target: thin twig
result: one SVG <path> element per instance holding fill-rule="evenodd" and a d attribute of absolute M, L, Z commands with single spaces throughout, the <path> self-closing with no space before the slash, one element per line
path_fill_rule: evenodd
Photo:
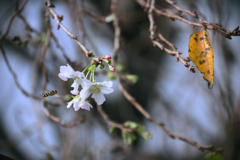
<path fill-rule="evenodd" d="M 149 6 L 148 14 L 148 18 L 150 23 L 149 30 L 150 34 L 150 38 L 154 46 L 158 46 L 157 47 L 171 55 L 173 55 L 177 57 L 177 61 L 179 61 L 192 72 L 194 73 L 195 72 L 194 67 L 189 65 L 187 62 L 188 62 L 188 58 L 185 58 L 181 56 L 182 52 L 176 50 L 178 49 L 171 43 L 160 33 L 159 32 L 155 24 L 154 15 L 153 17 L 153 12 L 155 8 L 155 1 L 153 0 L 151 0 Z M 171 50 L 167 48 L 162 44 L 159 41 L 159 39 L 168 45 L 168 46 L 173 49 Z"/>
<path fill-rule="evenodd" d="M 119 87 L 124 96 L 146 119 L 156 124 L 168 135 L 172 138 L 175 138 L 187 143 L 203 151 L 205 150 L 214 151 L 220 151 L 223 149 L 219 148 L 216 148 L 212 146 L 207 146 L 199 145 L 195 142 L 175 134 L 166 129 L 164 123 L 160 122 L 155 119 L 136 101 L 134 97 L 130 95 L 124 87 L 123 83 L 118 72 L 116 72 L 116 76 L 119 81 Z M 152 38 L 154 44 L 161 48 L 170 54 L 176 55 L 182 63 L 186 61 L 187 60 L 180 56 L 181 52 L 177 52 L 174 46 L 169 43 L 161 34 L 156 34 L 154 28 L 154 23 L 153 14 L 152 16 L 154 9 L 154 0 L 152 0 L 148 3 L 151 9 L 149 12 L 149 19 L 151 19 L 150 28 L 150 32 L 151 40 Z M 116 7 L 117 0 L 113 0 L 112 2 L 113 8 L 112 6 L 112 11 L 115 16 L 114 22 L 115 20 L 114 26 L 115 32 L 114 43 L 113 64 L 116 64 L 117 56 L 120 46 L 120 35 L 121 31 L 119 26 L 117 16 L 115 11 Z M 68 36 L 72 38 L 78 43 L 80 47 L 84 52 L 86 55 L 89 51 L 76 39 L 78 38 L 74 35 L 63 26 L 56 13 L 53 11 L 52 6 L 53 6 L 50 2 L 50 0 L 47 0 L 49 9 L 51 14 L 57 22 L 58 26 L 64 30 Z M 98 106 L 98 111 L 107 122 L 110 126 L 114 126 L 120 129 L 124 129 L 121 124 L 116 123 L 110 120 L 107 115 L 102 109 L 101 106 Z M 155 38 L 156 35 L 164 42 L 172 48 L 172 50 L 165 48 L 162 44 L 158 42 Z M 61 124 L 62 122 L 56 117 L 50 114 L 50 112 L 46 112 L 49 114 L 50 118 L 56 121 Z M 144 1 L 139 0 L 137 0 L 143 4 Z"/>
<path fill-rule="evenodd" d="M 117 123 L 111 120 L 110 119 L 107 114 L 106 114 L 102 108 L 102 106 L 98 105 L 97 104 L 97 109 L 101 116 L 102 116 L 109 126 L 110 127 L 118 128 L 119 129 L 124 132 L 126 131 L 127 132 L 133 132 L 135 131 L 129 128 L 124 127 L 124 125 Z"/>
<path fill-rule="evenodd" d="M 68 123 L 64 122 L 60 119 L 54 115 L 50 112 L 47 106 L 48 103 L 45 101 L 43 101 L 44 111 L 47 116 L 52 120 L 53 120 L 53 121 L 58 123 L 64 127 L 70 128 L 78 125 L 84 122 L 86 119 L 85 115 L 83 115 L 81 119 L 73 122 Z"/>
<path fill-rule="evenodd" d="M 17 79 L 17 77 L 15 73 L 9 63 L 8 59 L 6 55 L 6 53 L 2 45 L 2 41 L 8 34 L 12 25 L 13 20 L 18 16 L 25 7 L 28 1 L 29 0 L 25 0 L 23 3 L 23 4 L 20 9 L 15 12 L 11 17 L 6 30 L 0 37 L 0 48 L 2 52 L 5 63 L 6 62 L 8 69 L 12 75 L 14 79 L 14 81 L 16 85 L 20 90 L 22 93 L 28 97 L 30 97 L 37 100 L 41 100 L 41 97 L 38 97 L 28 93 L 29 92 L 25 91 L 19 83 Z"/>
<path fill-rule="evenodd" d="M 35 96 L 31 94 L 30 94 L 22 88 L 22 87 L 19 83 L 17 79 L 17 77 L 15 73 L 9 63 L 8 59 L 7 59 L 5 51 L 2 45 L 0 46 L 3 56 L 5 62 L 6 62 L 8 69 L 12 75 L 14 79 L 14 81 L 16 85 L 20 90 L 22 93 L 28 97 L 30 97 L 36 100 L 41 100 L 41 97 Z"/>
<path fill-rule="evenodd" d="M 0 46 L 2 42 L 2 40 L 6 35 L 8 35 L 9 32 L 12 25 L 12 23 L 15 18 L 18 14 L 22 12 L 22 11 L 25 7 L 28 1 L 29 0 L 25 0 L 23 3 L 22 7 L 14 13 L 11 17 L 6 30 L 0 37 Z"/>
<path fill-rule="evenodd" d="M 224 28 L 220 25 L 215 23 L 209 22 L 202 19 L 197 15 L 200 13 L 190 11 L 188 10 L 183 9 L 176 5 L 176 2 L 174 2 L 170 0 L 166 0 L 164 1 L 173 7 L 180 13 L 184 12 L 185 13 L 191 16 L 196 19 L 200 22 L 200 24 L 196 23 L 190 22 L 183 18 L 175 18 L 183 21 L 184 19 L 185 23 L 191 24 L 191 25 L 200 27 L 209 29 L 215 31 L 220 34 L 229 39 L 232 39 L 231 36 L 240 36 L 240 32 L 239 28 L 236 29 L 231 31 Z"/>
<path fill-rule="evenodd" d="M 42 56 L 40 60 L 40 64 L 42 69 L 43 79 L 43 83 L 42 88 L 43 92 L 46 88 L 47 83 L 48 81 L 48 77 L 46 69 L 44 62 L 44 60 L 46 56 L 50 41 L 51 34 L 51 30 L 49 16 L 47 15 L 45 15 L 45 25 L 47 29 L 46 38 L 44 45 L 43 51 L 42 52 Z"/>
<path fill-rule="evenodd" d="M 116 70 L 115 74 L 117 78 L 119 81 L 119 86 L 120 90 L 124 96 L 139 112 L 148 120 L 154 123 L 160 127 L 164 132 L 172 138 L 178 139 L 191 145 L 197 148 L 202 151 L 207 150 L 211 151 L 215 151 L 222 152 L 222 149 L 220 148 L 216 148 L 213 146 L 208 146 L 200 145 L 195 142 L 183 137 L 177 135 L 173 133 L 166 129 L 164 123 L 158 121 L 151 116 L 136 100 L 133 96 L 129 94 L 125 88 L 118 72 Z M 151 31 L 153 31 L 154 23 L 150 25 L 150 36 L 153 36 L 154 38 L 154 33 Z M 154 0 L 151 0 L 150 6 L 153 6 L 154 4 Z M 117 49 L 113 49 L 116 51 L 112 54 L 118 54 L 118 50 Z M 120 47 L 116 44 L 121 44 L 119 42 L 114 45 L 114 47 Z M 109 120 L 105 115 L 102 116 L 105 117 L 106 121 L 110 121 Z M 113 63 L 116 64 L 115 59 L 113 59 Z M 150 9 L 150 14 L 151 14 L 152 11 Z M 151 15 L 150 15 L 150 19 L 152 18 Z M 115 31 L 116 33 L 116 30 Z"/>
<path fill-rule="evenodd" d="M 120 30 L 118 17 L 116 11 L 116 7 L 118 0 L 112 0 L 111 6 L 111 10 L 114 17 L 113 25 L 114 27 L 114 42 L 113 57 L 112 55 L 113 59 L 113 65 L 116 66 L 115 62 L 117 61 L 117 54 L 120 48 L 120 38 L 121 30 Z"/>
<path fill-rule="evenodd" d="M 237 27 L 233 30 L 228 30 L 222 27 L 222 25 L 210 22 L 204 20 L 199 17 L 199 13 L 183 9 L 176 5 L 177 2 L 174 2 L 170 0 L 164 0 L 165 2 L 177 10 L 180 15 L 176 13 L 177 14 L 172 14 L 174 12 L 173 10 L 165 9 L 159 9 L 156 7 L 154 7 L 153 12 L 157 15 L 159 16 L 160 15 L 168 18 L 173 20 L 176 19 L 181 21 L 194 27 L 194 26 L 208 29 L 216 32 L 220 34 L 229 39 L 232 39 L 231 36 L 240 36 L 240 32 L 239 27 Z M 149 3 L 144 1 L 145 0 L 136 0 L 136 2 L 142 6 L 145 10 L 149 9 Z M 183 13 L 187 14 L 199 21 L 199 23 L 193 22 L 186 19 L 182 14 Z M 171 11 L 171 14 L 170 13 Z"/>
<path fill-rule="evenodd" d="M 77 22 L 79 26 L 81 33 L 80 31 L 81 37 L 81 39 L 80 40 L 83 45 L 85 45 L 85 38 L 86 34 L 85 29 L 83 23 L 83 17 L 86 12 L 85 11 L 83 0 L 76 1 L 76 3 L 73 3 L 73 1 L 69 0 L 68 3 L 67 3 L 72 10 L 74 13 L 75 11 L 75 17 L 76 15 L 78 20 Z M 77 5 L 77 2 L 79 2 L 79 5 Z"/>
<path fill-rule="evenodd" d="M 56 47 L 60 49 L 63 56 L 66 60 L 68 64 L 71 64 L 72 63 L 70 59 L 68 58 L 64 49 L 59 43 L 58 39 L 56 37 L 53 33 L 52 31 L 51 33 L 51 37 L 54 41 L 56 45 Z"/>
<path fill-rule="evenodd" d="M 93 53 L 89 50 L 78 40 L 76 35 L 75 35 L 64 26 L 61 22 L 62 18 L 60 18 L 64 16 L 60 15 L 56 15 L 58 14 L 54 11 L 53 7 L 55 6 L 50 2 L 52 1 L 48 0 L 46 2 L 46 4 L 53 18 L 56 20 L 58 27 L 59 28 L 63 29 L 64 32 L 77 43 L 84 53 L 85 53 L 86 57 L 90 57 L 93 60 L 97 62 L 99 62 L 99 58 L 95 57 L 90 53 Z"/>
<path fill-rule="evenodd" d="M 155 119 L 137 102 L 133 96 L 128 93 L 124 86 L 122 81 L 121 81 L 119 76 L 117 72 L 116 73 L 117 77 L 119 81 L 119 86 L 120 90 L 124 96 L 139 112 L 147 119 L 152 122 L 156 124 L 168 135 L 172 138 L 174 139 L 178 139 L 187 143 L 197 148 L 202 151 L 207 150 L 211 151 L 222 152 L 222 148 L 215 148 L 214 146 L 210 145 L 205 145 L 207 146 L 197 144 L 197 143 L 188 139 L 175 134 L 174 134 L 167 129 L 165 127 L 164 123 L 160 122 Z"/>

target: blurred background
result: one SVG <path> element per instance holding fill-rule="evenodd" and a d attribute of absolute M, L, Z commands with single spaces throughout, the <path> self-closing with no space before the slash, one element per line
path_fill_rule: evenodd
<path fill-rule="evenodd" d="M 1 42 L 10 65 L 16 74 L 18 83 L 30 96 L 24 94 L 18 87 L 4 59 L 1 50 L 0 59 L 0 153 L 16 159 L 71 159 L 122 160 L 143 159 L 154 160 L 203 159 L 208 152 L 201 152 L 196 148 L 181 141 L 172 139 L 167 135 L 156 125 L 146 120 L 123 96 L 118 87 L 118 81 L 114 80 L 114 93 L 106 96 L 106 101 L 103 105 L 103 109 L 113 121 L 120 123 L 131 120 L 143 124 L 146 130 L 152 133 L 153 139 L 145 141 L 140 137 L 132 146 L 125 145 L 118 130 L 110 135 L 108 125 L 99 114 L 94 103 L 91 111 L 80 110 L 76 113 L 72 108 L 66 109 L 67 102 L 60 105 L 47 105 L 50 112 L 65 122 L 71 122 L 79 120 L 85 114 L 86 122 L 70 128 L 64 127 L 53 121 L 45 114 L 42 101 L 34 97 L 41 98 L 43 91 L 56 89 L 61 97 L 69 93 L 71 82 L 64 82 L 58 78 L 59 67 L 68 63 L 76 70 L 82 71 L 90 62 L 76 43 L 61 29 L 57 30 L 56 21 L 50 17 L 43 0 L 29 0 L 20 15 L 15 18 L 8 34 Z M 214 85 L 212 89 L 208 89 L 207 82 L 202 79 L 203 75 L 196 68 L 196 73 L 192 73 L 172 56 L 153 46 L 149 36 L 149 24 L 147 13 L 133 0 L 120 0 L 117 6 L 117 13 L 121 30 L 121 46 L 118 56 L 117 62 L 125 73 L 137 75 L 140 81 L 132 85 L 125 84 L 126 88 L 145 109 L 156 119 L 164 123 L 167 129 L 176 134 L 197 142 L 201 145 L 213 145 L 224 149 L 223 156 L 227 159 L 240 159 L 240 62 L 239 43 L 240 37 L 234 37 L 230 40 L 209 30 L 215 56 L 214 63 Z M 64 16 L 62 23 L 77 36 L 82 43 L 98 57 L 108 54 L 112 54 L 113 50 L 114 30 L 112 23 L 105 23 L 103 19 L 111 13 L 111 0 L 96 1 L 92 0 L 59 0 L 54 2 L 56 13 Z M 236 0 L 208 0 L 185 1 L 181 0 L 176 4 L 191 11 L 195 10 L 204 15 L 207 21 L 222 24 L 224 28 L 232 30 L 240 25 L 239 13 L 240 2 Z M 188 57 L 188 44 L 190 35 L 194 32 L 202 30 L 179 21 L 161 17 L 155 17 L 159 31 L 182 52 L 184 57 Z M 18 1 L 10 0 L 0 0 L 0 35 L 6 31 L 10 18 L 15 13 L 17 1 L 22 7 L 23 0 Z M 155 1 L 162 8 L 174 9 L 162 1 Z M 97 75 L 97 81 L 109 80 L 103 75 Z M 47 101 L 57 101 L 58 97 L 48 97 Z M 48 38 L 50 30 L 55 38 Z"/>

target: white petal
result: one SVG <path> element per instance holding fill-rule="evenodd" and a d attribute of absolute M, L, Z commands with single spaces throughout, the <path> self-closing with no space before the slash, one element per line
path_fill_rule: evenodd
<path fill-rule="evenodd" d="M 80 101 L 76 101 L 78 102 L 75 102 L 73 106 L 75 111 L 78 111 L 80 108 L 80 103 L 81 105 Z"/>
<path fill-rule="evenodd" d="M 84 100 L 80 102 L 83 104 L 81 104 L 81 108 L 84 109 L 88 110 L 89 112 L 91 107 L 92 109 L 92 105 L 88 102 Z"/>
<path fill-rule="evenodd" d="M 73 90 L 69 92 L 74 95 L 78 95 L 79 93 L 79 91 L 77 90 Z"/>
<path fill-rule="evenodd" d="M 97 94 L 93 94 L 92 97 L 93 99 L 94 97 L 94 99 L 97 103 L 99 105 L 104 104 L 102 103 L 106 100 L 103 94 L 101 92 Z"/>
<path fill-rule="evenodd" d="M 70 65 L 67 64 L 67 66 L 60 66 L 60 72 L 62 77 L 70 78 L 74 78 L 76 75 L 75 71 L 73 69 Z"/>
<path fill-rule="evenodd" d="M 76 71 L 76 75 L 82 80 L 85 79 L 85 76 L 83 72 Z"/>
<path fill-rule="evenodd" d="M 58 75 L 60 79 L 64 80 L 62 81 L 67 81 L 67 78 L 63 75 L 61 74 L 63 73 L 59 73 Z"/>
<path fill-rule="evenodd" d="M 70 108 L 73 103 L 73 100 L 71 101 L 67 104 L 67 108 Z"/>
<path fill-rule="evenodd" d="M 68 64 L 67 65 L 68 70 L 74 71 L 72 67 Z"/>
<path fill-rule="evenodd" d="M 101 83 L 103 84 L 103 85 L 109 88 L 113 86 L 113 82 L 111 81 L 105 81 Z"/>
<path fill-rule="evenodd" d="M 80 98 L 85 99 L 89 97 L 90 93 L 89 88 L 88 87 L 84 87 L 81 91 L 80 94 Z"/>
<path fill-rule="evenodd" d="M 66 66 L 60 66 L 60 72 L 63 73 L 67 72 L 68 71 L 68 67 Z"/>
<path fill-rule="evenodd" d="M 109 94 L 113 92 L 115 90 L 111 88 L 110 88 L 103 86 L 105 87 L 101 87 L 101 92 L 104 94 Z"/>
<path fill-rule="evenodd" d="M 93 85 L 94 85 L 94 83 L 87 79 L 83 79 L 83 82 L 82 87 L 84 88 L 88 88 Z"/>
<path fill-rule="evenodd" d="M 78 88 L 79 88 L 79 84 L 75 81 L 74 82 L 74 83 L 70 86 L 75 88 L 70 92 L 74 95 L 77 95 L 79 93 Z"/>

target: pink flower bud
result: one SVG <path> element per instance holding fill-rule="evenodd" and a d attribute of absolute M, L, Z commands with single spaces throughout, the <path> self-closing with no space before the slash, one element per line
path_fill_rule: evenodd
<path fill-rule="evenodd" d="M 106 55 L 105 58 L 107 59 L 111 59 L 111 56 L 110 55 Z"/>
<path fill-rule="evenodd" d="M 113 73 L 115 71 L 115 67 L 112 67 L 111 70 Z"/>

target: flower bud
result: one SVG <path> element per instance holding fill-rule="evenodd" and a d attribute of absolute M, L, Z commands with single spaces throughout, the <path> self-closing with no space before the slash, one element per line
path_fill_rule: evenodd
<path fill-rule="evenodd" d="M 109 70 L 111 70 L 113 72 L 116 70 L 115 67 L 109 65 Z"/>
<path fill-rule="evenodd" d="M 87 53 L 88 57 L 94 57 L 94 55 L 92 51 L 88 51 Z"/>
<path fill-rule="evenodd" d="M 107 59 L 111 59 L 111 56 L 110 55 L 106 55 L 105 58 Z"/>
<path fill-rule="evenodd" d="M 104 68 L 104 65 L 103 64 L 99 64 L 99 68 L 102 69 Z"/>

